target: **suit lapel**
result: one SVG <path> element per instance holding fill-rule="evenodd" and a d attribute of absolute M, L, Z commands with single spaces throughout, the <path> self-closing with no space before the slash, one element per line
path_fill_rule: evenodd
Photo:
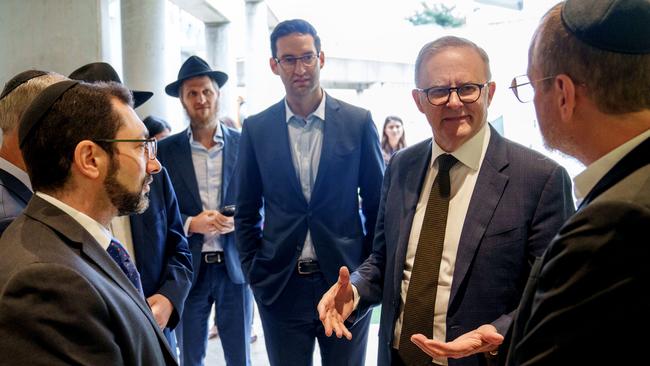
<path fill-rule="evenodd" d="M 35 195 L 25 210 L 25 214 L 33 219 L 41 222 L 60 234 L 59 237 L 69 245 L 79 250 L 82 257 L 86 257 L 90 262 L 94 263 L 96 268 L 101 271 L 115 282 L 133 301 L 145 315 L 151 324 L 155 329 L 159 339 L 161 340 L 165 339 L 164 334 L 160 330 L 155 320 L 147 303 L 130 281 L 124 273 L 95 239 L 78 222 L 55 206 Z M 167 345 L 167 349 L 170 353 L 171 351 Z M 161 343 L 167 344 L 167 341 Z"/>
<path fill-rule="evenodd" d="M 394 280 L 393 288 L 396 294 L 400 294 L 406 253 L 410 236 L 414 216 L 417 206 L 424 181 L 430 164 L 431 156 L 432 141 L 430 138 L 428 142 L 421 145 L 418 150 L 413 152 L 404 163 L 404 167 L 397 172 L 390 174 L 399 174 L 401 171 L 406 170 L 406 176 L 403 180 L 398 177 L 396 177 L 400 182 L 404 182 L 402 190 L 402 199 L 404 210 L 400 219 L 399 226 L 399 231 L 400 235 L 396 249 L 395 258 L 395 271 L 392 277 Z"/>
<path fill-rule="evenodd" d="M 508 165 L 506 146 L 503 139 L 491 126 L 491 135 L 489 143 L 470 202 L 463 226 L 458 248 L 449 303 L 451 305 L 458 290 L 466 275 L 480 244 L 481 240 L 502 196 L 509 177 L 501 171 Z"/>
<path fill-rule="evenodd" d="M 237 160 L 237 153 L 238 147 L 235 143 L 232 134 L 229 129 L 222 125 L 221 127 L 224 140 L 224 147 L 222 153 L 222 178 L 221 201 L 221 206 L 225 205 L 225 201 L 233 171 L 234 171 Z"/>
<path fill-rule="evenodd" d="M 24 202 L 25 206 L 31 198 L 33 194 L 31 190 L 17 178 L 3 169 L 0 169 L 0 179 L 4 183 L 6 188 L 12 192 L 20 199 Z"/>
<path fill-rule="evenodd" d="M 278 172 L 278 177 L 286 176 L 290 185 L 295 192 L 295 196 L 299 200 L 306 206 L 307 202 L 302 191 L 301 185 L 297 174 L 297 170 L 293 163 L 288 127 L 286 120 L 286 112 L 284 99 L 274 106 L 267 112 L 272 117 L 268 120 L 276 125 L 270 127 L 268 131 L 269 137 L 278 150 L 278 157 L 277 161 L 273 155 L 270 157 L 276 161 L 271 161 L 271 171 Z M 287 161 L 292 164 L 286 164 Z"/>
<path fill-rule="evenodd" d="M 172 151 L 175 151 L 174 158 L 167 162 L 174 167 L 167 171 L 175 171 L 179 172 L 185 187 L 179 187 L 178 192 L 188 192 L 191 196 L 199 210 L 202 210 L 203 206 L 200 196 L 192 159 L 192 154 L 189 139 L 187 136 L 187 129 L 182 133 L 178 134 L 175 142 L 176 148 Z"/>

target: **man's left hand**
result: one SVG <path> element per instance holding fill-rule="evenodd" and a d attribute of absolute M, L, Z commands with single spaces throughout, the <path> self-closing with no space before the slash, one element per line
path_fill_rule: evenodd
<path fill-rule="evenodd" d="M 504 337 L 498 333 L 495 327 L 489 324 L 485 324 L 476 329 L 462 335 L 450 342 L 443 342 L 432 339 L 427 339 L 423 334 L 416 334 L 411 337 L 411 341 L 426 353 L 432 357 L 438 358 L 442 357 L 453 358 L 455 359 L 469 356 L 477 353 L 488 352 L 494 352 L 503 341 Z"/>

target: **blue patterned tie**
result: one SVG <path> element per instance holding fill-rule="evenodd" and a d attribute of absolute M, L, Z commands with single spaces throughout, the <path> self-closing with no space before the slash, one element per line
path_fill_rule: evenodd
<path fill-rule="evenodd" d="M 131 260 L 129 255 L 125 249 L 120 242 L 113 238 L 112 239 L 107 250 L 108 253 L 112 258 L 118 265 L 126 275 L 133 284 L 140 294 L 144 297 L 141 283 L 140 276 L 135 265 Z"/>

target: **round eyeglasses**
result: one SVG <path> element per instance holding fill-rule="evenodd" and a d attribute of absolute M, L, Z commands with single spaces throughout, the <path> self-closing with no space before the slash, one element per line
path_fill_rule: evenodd
<path fill-rule="evenodd" d="M 527 75 L 519 75 L 512 79 L 510 88 L 517 99 L 522 103 L 526 103 L 532 101 L 534 97 L 534 93 L 533 82 L 537 82 L 547 80 L 555 77 L 553 76 L 546 77 L 532 81 L 530 81 Z"/>
<path fill-rule="evenodd" d="M 315 66 L 317 60 L 320 54 L 315 54 L 311 53 L 299 57 L 289 56 L 284 57 L 280 59 L 274 58 L 277 64 L 278 64 L 286 71 L 292 71 L 297 65 L 298 61 L 300 61 L 304 67 L 308 67 L 309 68 Z"/>
<path fill-rule="evenodd" d="M 91 141 L 96 142 L 103 142 L 107 143 L 124 142 L 138 142 L 143 143 L 144 151 L 149 160 L 155 160 L 157 155 L 157 142 L 156 138 L 152 137 L 145 139 L 95 139 Z"/>
<path fill-rule="evenodd" d="M 448 103 L 452 92 L 456 92 L 457 95 L 460 101 L 466 104 L 474 103 L 480 98 L 482 89 L 490 83 L 486 82 L 482 84 L 474 83 L 468 83 L 455 87 L 442 87 L 436 86 L 425 89 L 415 89 L 425 94 L 429 103 L 435 106 L 441 106 Z"/>

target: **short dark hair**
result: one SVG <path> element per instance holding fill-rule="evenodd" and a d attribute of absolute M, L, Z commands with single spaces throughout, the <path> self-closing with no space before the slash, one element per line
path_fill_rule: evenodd
<path fill-rule="evenodd" d="M 420 76 L 420 70 L 424 62 L 434 55 L 448 48 L 460 48 L 464 47 L 472 49 L 476 51 L 483 61 L 484 63 L 487 80 L 485 81 L 490 81 L 492 77 L 489 62 L 489 58 L 486 51 L 470 40 L 464 38 L 453 36 L 444 36 L 426 44 L 422 47 L 417 57 L 415 65 L 415 83 L 417 87 L 429 87 L 427 86 L 419 86 Z"/>
<path fill-rule="evenodd" d="M 277 40 L 292 33 L 307 34 L 313 37 L 317 54 L 321 52 L 321 42 L 316 30 L 309 22 L 301 19 L 293 19 L 291 20 L 287 20 L 280 23 L 275 27 L 270 37 L 272 56 L 273 58 L 277 58 Z"/>
<path fill-rule="evenodd" d="M 626 54 L 608 51 L 596 48 L 581 41 L 568 31 L 561 19 L 561 10 L 562 2 L 553 7 L 542 19 L 540 25 L 533 38 L 532 45 L 529 50 L 529 66 L 533 61 L 533 51 L 542 56 L 536 58 L 538 68 L 541 73 L 540 77 L 555 76 L 559 74 L 566 74 L 576 82 L 585 85 L 587 93 L 601 112 L 612 114 L 635 112 L 650 108 L 650 95 L 647 91 L 650 84 L 650 54 Z M 544 83 L 542 88 L 549 88 L 552 83 Z"/>
<path fill-rule="evenodd" d="M 171 131 L 171 127 L 168 122 L 156 116 L 151 115 L 144 118 L 143 122 L 148 131 L 150 137 L 153 137 L 162 132 L 166 129 Z"/>
<path fill-rule="evenodd" d="M 133 101 L 130 91 L 120 84 L 114 82 L 106 83 L 95 83 L 91 84 L 80 82 L 79 84 L 66 91 L 52 106 L 37 126 L 33 130 L 28 138 L 22 143 L 21 148 L 33 189 L 45 192 L 54 192 L 63 189 L 70 176 L 70 170 L 74 157 L 74 151 L 79 142 L 84 140 L 105 139 L 113 139 L 123 123 L 111 104 L 115 99 L 132 107 Z M 113 152 L 112 144 L 102 142 L 101 146 L 112 157 Z"/>

